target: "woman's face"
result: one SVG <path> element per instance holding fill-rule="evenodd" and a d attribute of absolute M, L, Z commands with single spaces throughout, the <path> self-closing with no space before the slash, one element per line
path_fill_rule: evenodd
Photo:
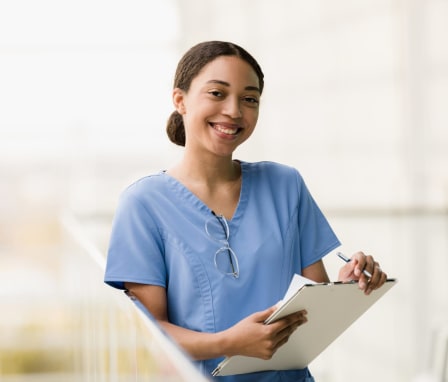
<path fill-rule="evenodd" d="M 252 134 L 258 118 L 260 97 L 259 82 L 257 75 L 250 65 L 240 58 L 232 56 L 221 56 L 206 65 L 192 81 L 189 91 L 185 92 L 179 89 L 174 89 L 173 98 L 175 106 L 179 113 L 183 115 L 186 137 L 186 149 L 206 150 L 220 156 L 231 156 L 234 150 Z"/>

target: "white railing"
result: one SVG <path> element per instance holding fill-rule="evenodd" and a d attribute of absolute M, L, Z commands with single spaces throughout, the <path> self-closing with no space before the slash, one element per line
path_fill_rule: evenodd
<path fill-rule="evenodd" d="M 74 347 L 74 370 L 79 380 L 96 381 L 206 381 L 186 355 L 170 340 L 164 335 L 155 322 L 151 321 L 134 303 L 123 294 L 105 285 L 103 281 L 105 261 L 105 255 L 98 240 L 100 225 L 95 225 L 87 219 L 77 219 L 73 214 L 65 213 L 62 217 L 62 223 L 66 233 L 64 255 L 65 270 L 62 284 L 67 296 L 67 308 L 70 312 L 70 324 L 76 333 Z"/>

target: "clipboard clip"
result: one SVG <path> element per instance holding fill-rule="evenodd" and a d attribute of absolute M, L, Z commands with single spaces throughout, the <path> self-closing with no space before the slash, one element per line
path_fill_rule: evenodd
<path fill-rule="evenodd" d="M 333 284 L 337 285 L 342 284 L 354 284 L 358 283 L 358 280 L 350 280 L 348 281 L 337 281 L 330 283 Z"/>
<path fill-rule="evenodd" d="M 221 366 L 219 364 L 212 372 L 212 376 L 215 377 L 215 376 L 219 376 L 219 374 L 221 370 Z"/>

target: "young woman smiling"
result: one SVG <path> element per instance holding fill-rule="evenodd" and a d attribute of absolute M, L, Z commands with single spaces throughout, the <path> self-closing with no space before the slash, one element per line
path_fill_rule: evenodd
<path fill-rule="evenodd" d="M 263 73 L 258 63 L 246 50 L 230 42 L 210 41 L 193 46 L 180 60 L 175 76 L 173 94 L 174 111 L 168 121 L 167 132 L 172 142 L 185 147 L 182 159 L 170 168 L 140 179 L 126 189 L 121 198 L 115 217 L 110 243 L 105 280 L 109 285 L 126 290 L 142 303 L 167 333 L 196 360 L 198 366 L 208 377 L 224 356 L 242 355 L 269 359 L 300 325 L 307 324 L 306 311 L 297 312 L 270 325 L 263 325 L 264 320 L 275 310 L 275 305 L 283 296 L 293 275 L 297 273 L 318 282 L 329 281 L 322 259 L 340 243 L 307 188 L 299 172 L 292 167 L 272 162 L 251 163 L 233 158 L 234 150 L 252 135 L 256 126 L 264 83 Z M 359 279 L 359 286 L 367 294 L 384 284 L 386 277 L 372 257 L 358 251 L 339 271 L 339 280 Z M 220 377 L 224 381 L 314 381 L 306 367 L 300 370 L 275 371 Z M 364 269 L 373 275 L 369 279 L 362 273 Z"/>

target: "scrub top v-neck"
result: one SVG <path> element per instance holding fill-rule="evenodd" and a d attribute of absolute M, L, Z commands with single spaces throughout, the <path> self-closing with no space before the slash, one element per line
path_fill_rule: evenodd
<path fill-rule="evenodd" d="M 186 203 L 190 203 L 192 207 L 204 212 L 207 218 L 213 213 L 211 209 L 200 199 L 179 181 L 170 175 L 165 171 L 160 172 L 167 177 L 167 183 L 171 188 L 173 192 L 178 196 L 179 200 Z M 227 220 L 227 222 L 232 222 L 232 226 L 237 227 L 246 207 L 249 194 L 249 189 L 251 184 L 248 178 L 251 174 L 247 172 L 247 165 L 238 161 L 241 166 L 241 187 L 238 202 L 232 218 Z M 219 213 L 219 211 L 214 211 L 214 212 Z"/>

